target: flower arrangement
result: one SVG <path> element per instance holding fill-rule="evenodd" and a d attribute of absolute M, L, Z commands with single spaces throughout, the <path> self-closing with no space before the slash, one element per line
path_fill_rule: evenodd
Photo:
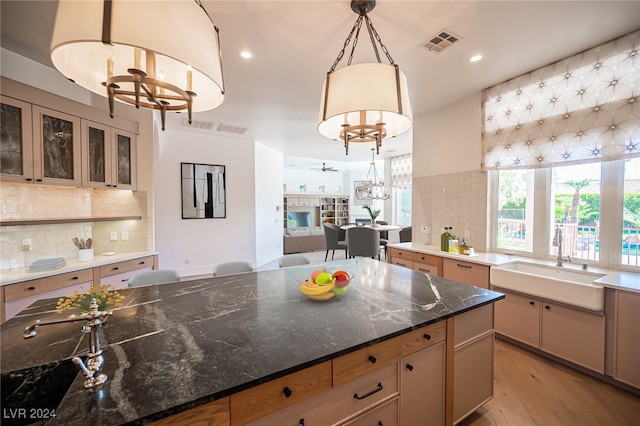
<path fill-rule="evenodd" d="M 372 224 L 376 223 L 375 222 L 375 219 L 379 216 L 381 211 L 378 209 L 372 209 L 372 207 L 368 205 L 364 205 L 363 208 L 368 211 L 369 215 L 370 215 Z"/>
<path fill-rule="evenodd" d="M 72 308 L 79 308 L 83 312 L 88 312 L 90 309 L 91 299 L 95 298 L 99 310 L 104 312 L 109 306 L 118 307 L 120 303 L 125 297 L 118 292 L 115 287 L 110 284 L 100 284 L 94 285 L 92 282 L 86 294 L 81 294 L 76 290 L 65 298 L 60 298 L 57 303 L 56 310 L 60 315 L 64 310 Z"/>

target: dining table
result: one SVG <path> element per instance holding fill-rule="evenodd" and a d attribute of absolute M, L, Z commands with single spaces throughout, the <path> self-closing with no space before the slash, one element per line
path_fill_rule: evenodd
<path fill-rule="evenodd" d="M 401 229 L 401 227 L 397 225 L 391 225 L 377 224 L 374 226 L 370 225 L 372 224 L 359 225 L 355 225 L 351 224 L 349 225 L 344 225 L 340 227 L 341 229 L 346 230 L 350 228 L 359 227 L 371 228 L 380 231 L 378 232 L 388 231 L 392 231 Z"/>

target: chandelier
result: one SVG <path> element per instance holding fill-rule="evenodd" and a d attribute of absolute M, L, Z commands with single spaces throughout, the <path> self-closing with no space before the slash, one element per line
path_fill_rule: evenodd
<path fill-rule="evenodd" d="M 124 0 L 85 1 L 61 0 L 58 6 L 51 46 L 51 59 L 55 67 L 68 79 L 93 92 L 108 98 L 110 117 L 114 117 L 114 100 L 161 112 L 162 130 L 165 130 L 166 111 L 186 111 L 191 125 L 193 112 L 210 110 L 220 105 L 224 98 L 224 88 L 218 30 L 199 0 L 182 0 L 153 2 Z"/>
<path fill-rule="evenodd" d="M 394 62 L 367 14 L 375 7 L 375 0 L 351 0 L 351 9 L 359 15 L 354 25 L 327 76 L 322 88 L 321 101 L 318 130 L 325 137 L 344 142 L 346 155 L 348 155 L 349 143 L 375 142 L 377 154 L 384 138 L 397 136 L 408 130 L 412 123 L 412 114 L 409 99 L 406 78 L 404 74 Z M 378 63 L 351 64 L 363 21 L 365 23 Z M 336 72 L 336 67 L 353 39 L 353 43 L 346 66 Z M 377 42 L 389 61 L 389 65 L 381 63 Z"/>
<path fill-rule="evenodd" d="M 355 192 L 356 198 L 363 200 L 365 199 L 380 200 L 386 200 L 390 198 L 390 196 L 386 191 L 383 179 L 378 176 L 377 170 L 375 164 L 375 156 L 374 149 L 372 149 L 372 161 L 366 176 L 362 181 L 362 184 L 356 188 Z"/>

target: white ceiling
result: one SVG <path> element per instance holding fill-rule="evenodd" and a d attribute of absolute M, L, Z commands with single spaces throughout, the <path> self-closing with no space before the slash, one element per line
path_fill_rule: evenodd
<path fill-rule="evenodd" d="M 378 33 L 395 61 L 407 76 L 414 118 L 467 97 L 483 89 L 628 33 L 640 29 L 640 1 L 466 1 L 378 0 L 375 8 L 369 15 Z M 286 1 L 202 0 L 204 6 L 220 30 L 226 93 L 223 105 L 212 111 L 195 114 L 194 120 L 250 128 L 243 137 L 248 137 L 285 154 L 284 167 L 295 164 L 297 168 L 322 167 L 322 161 L 341 170 L 353 169 L 348 163 L 356 161 L 368 163 L 371 158 L 370 144 L 354 144 L 346 158 L 342 143 L 325 139 L 316 130 L 321 86 L 357 17 L 351 10 L 349 0 L 292 0 Z M 48 52 L 57 1 L 15 1 L 1 0 L 1 46 L 51 67 Z M 443 29 L 460 36 L 461 41 L 440 53 L 432 53 L 421 45 Z M 412 136 L 409 131 L 403 136 L 383 142 L 381 156 L 385 158 L 411 152 Z M 362 34 L 352 63 L 375 61 L 368 35 Z M 249 49 L 255 53 L 255 59 L 246 62 L 236 54 L 240 49 Z M 170 114 L 167 126 L 182 127 L 182 116 Z M 486 56 L 483 61 L 472 63 L 468 59 L 477 52 Z M 346 57 L 337 67 L 346 66 Z"/>

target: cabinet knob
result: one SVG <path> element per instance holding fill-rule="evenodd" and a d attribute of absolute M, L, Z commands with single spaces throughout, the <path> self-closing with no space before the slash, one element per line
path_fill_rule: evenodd
<path fill-rule="evenodd" d="M 36 287 L 32 286 L 31 286 L 27 288 L 29 289 L 27 290 L 32 291 L 36 289 Z"/>
<path fill-rule="evenodd" d="M 36 179 L 36 182 L 41 182 L 44 180 L 42 179 Z"/>
<path fill-rule="evenodd" d="M 80 278 L 78 276 L 74 276 L 73 278 L 72 276 L 72 280 L 77 280 Z"/>
<path fill-rule="evenodd" d="M 26 178 L 26 181 L 29 182 L 33 181 L 33 179 L 31 178 Z"/>
<path fill-rule="evenodd" d="M 384 426 L 382 421 L 379 421 L 377 426 Z"/>
<path fill-rule="evenodd" d="M 139 262 L 140 265 L 144 265 L 145 263 L 145 261 L 143 261 Z"/>
<path fill-rule="evenodd" d="M 413 367 L 414 368 L 411 364 L 406 364 L 406 369 L 410 371 L 413 371 Z"/>
<path fill-rule="evenodd" d="M 428 334 L 426 333 L 425 332 L 424 337 L 426 340 L 430 340 L 431 338 L 432 337 Z"/>
<path fill-rule="evenodd" d="M 369 355 L 368 360 L 373 364 L 375 364 L 377 360 L 373 355 Z"/>
<path fill-rule="evenodd" d="M 119 270 L 119 267 L 113 267 L 113 270 Z"/>
<path fill-rule="evenodd" d="M 287 399 L 288 398 L 292 395 L 292 392 L 290 388 L 286 387 L 283 389 L 283 393 Z"/>
<path fill-rule="evenodd" d="M 535 305 L 535 302 L 531 301 L 529 302 L 531 306 L 532 304 L 532 306 Z"/>
<path fill-rule="evenodd" d="M 302 426 L 306 425 L 305 424 L 305 422 L 304 418 L 301 418 L 299 421 L 299 425 Z"/>
<path fill-rule="evenodd" d="M 549 307 L 551 306 L 547 305 L 546 304 L 545 309 L 549 310 L 551 308 Z"/>

